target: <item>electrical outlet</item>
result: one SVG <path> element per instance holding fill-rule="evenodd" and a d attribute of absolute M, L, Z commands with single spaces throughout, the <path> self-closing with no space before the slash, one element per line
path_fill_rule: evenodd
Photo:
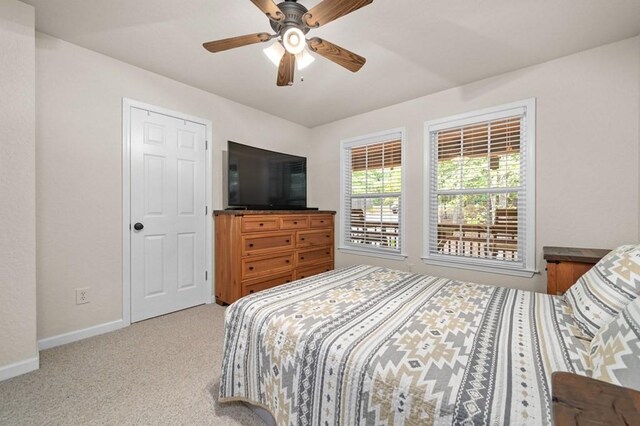
<path fill-rule="evenodd" d="M 76 289 L 76 303 L 77 305 L 89 303 L 89 289 L 88 287 L 86 288 L 80 288 Z"/>

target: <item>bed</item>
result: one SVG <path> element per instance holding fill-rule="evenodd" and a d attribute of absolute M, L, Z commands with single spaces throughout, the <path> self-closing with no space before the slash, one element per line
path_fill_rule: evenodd
<path fill-rule="evenodd" d="M 570 305 L 561 297 L 432 277 L 373 266 L 359 265 L 330 272 L 269 290 L 241 299 L 227 309 L 225 321 L 225 350 L 220 387 L 220 401 L 245 401 L 268 410 L 278 425 L 367 425 L 490 424 L 551 425 L 551 373 L 559 371 L 588 375 L 590 341 L 574 320 Z"/>
<path fill-rule="evenodd" d="M 427 425 L 431 424 L 492 425 L 552 425 L 551 373 L 560 371 L 580 374 L 640 391 L 640 245 L 628 245 L 613 250 L 577 281 L 563 297 L 425 276 L 373 266 L 359 265 L 323 274 L 242 298 L 228 308 L 225 317 L 225 340 L 220 391 L 220 401 L 245 401 L 269 411 L 278 425 Z"/>

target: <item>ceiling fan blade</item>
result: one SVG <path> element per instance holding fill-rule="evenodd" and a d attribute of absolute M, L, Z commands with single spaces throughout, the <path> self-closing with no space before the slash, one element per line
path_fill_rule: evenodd
<path fill-rule="evenodd" d="M 284 15 L 280 9 L 273 0 L 250 0 L 271 19 L 277 21 L 284 19 Z"/>
<path fill-rule="evenodd" d="M 287 52 L 286 51 L 281 60 L 278 71 L 277 82 L 277 86 L 289 86 L 293 84 L 294 80 L 295 59 L 294 55 Z"/>
<path fill-rule="evenodd" d="M 210 52 L 214 53 L 231 49 L 248 45 L 271 40 L 272 36 L 267 33 L 256 33 L 253 34 L 235 37 L 204 43 L 203 47 Z"/>
<path fill-rule="evenodd" d="M 319 27 L 348 14 L 373 2 L 373 0 L 324 0 L 310 10 L 304 16 L 305 23 L 310 27 Z"/>
<path fill-rule="evenodd" d="M 353 72 L 357 72 L 363 67 L 367 59 L 341 47 L 322 39 L 316 37 L 309 40 L 308 45 L 311 50 L 341 66 Z"/>

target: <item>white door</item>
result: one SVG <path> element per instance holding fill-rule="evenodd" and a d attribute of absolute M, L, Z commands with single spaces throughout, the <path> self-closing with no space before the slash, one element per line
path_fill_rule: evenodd
<path fill-rule="evenodd" d="M 131 108 L 131 193 L 130 241 L 131 245 L 131 320 L 134 322 L 204 303 L 207 295 L 206 246 L 206 129 L 204 125 L 136 108 Z"/>

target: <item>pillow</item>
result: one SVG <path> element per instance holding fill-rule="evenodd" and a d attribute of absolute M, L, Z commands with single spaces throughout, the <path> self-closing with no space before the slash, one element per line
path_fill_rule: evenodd
<path fill-rule="evenodd" d="M 640 297 L 630 304 L 609 323 L 600 329 L 592 341 L 590 349 L 590 359 L 593 378 L 629 388 L 640 390 Z"/>
<path fill-rule="evenodd" d="M 565 294 L 565 299 L 572 309 L 574 318 L 586 336 L 591 339 L 602 326 L 606 324 L 640 294 L 640 245 L 626 245 L 619 247 L 608 254 L 578 280 Z"/>

